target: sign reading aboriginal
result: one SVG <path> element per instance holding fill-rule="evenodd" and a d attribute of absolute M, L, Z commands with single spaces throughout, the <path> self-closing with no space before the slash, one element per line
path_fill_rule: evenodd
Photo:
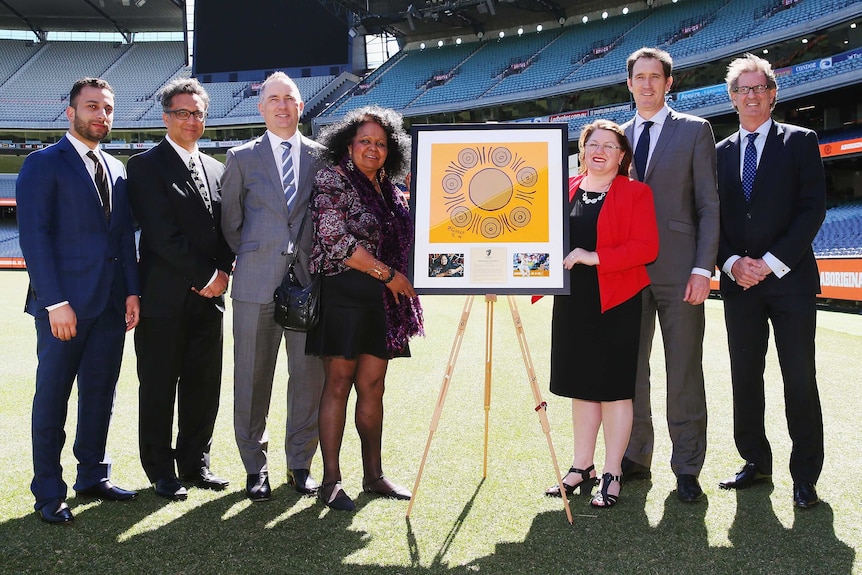
<path fill-rule="evenodd" d="M 568 173 L 567 139 L 566 126 L 559 124 L 484 124 L 464 125 L 413 126 L 413 172 L 411 180 L 411 209 L 416 225 L 416 240 L 410 272 L 413 284 L 419 293 L 526 293 L 535 294 L 568 293 L 568 278 L 561 263 L 569 229 L 563 225 Z"/>

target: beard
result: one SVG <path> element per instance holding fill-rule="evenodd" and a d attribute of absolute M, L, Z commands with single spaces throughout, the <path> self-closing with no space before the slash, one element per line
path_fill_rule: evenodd
<path fill-rule="evenodd" d="M 76 133 L 83 138 L 89 141 L 98 143 L 110 133 L 110 125 L 99 126 L 95 126 L 88 122 L 83 120 L 76 116 L 73 122 L 73 127 Z"/>

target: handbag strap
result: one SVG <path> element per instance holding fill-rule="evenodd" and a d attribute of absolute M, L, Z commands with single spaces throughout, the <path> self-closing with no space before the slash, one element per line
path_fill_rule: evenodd
<path fill-rule="evenodd" d="M 299 248 L 299 244 L 301 240 L 307 218 L 311 208 L 312 198 L 309 202 L 306 208 L 305 214 L 303 216 L 302 220 L 294 247 L 293 258 L 288 267 L 287 274 L 289 275 L 293 274 L 293 270 L 298 256 Z"/>

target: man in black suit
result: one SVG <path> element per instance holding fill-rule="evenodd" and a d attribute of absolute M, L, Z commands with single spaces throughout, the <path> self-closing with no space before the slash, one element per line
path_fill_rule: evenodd
<path fill-rule="evenodd" d="M 140 226 L 141 321 L 135 335 L 140 402 L 139 435 L 141 461 L 148 478 L 154 483 L 157 495 L 173 500 L 186 498 L 187 492 L 176 476 L 199 487 L 220 490 L 229 484 L 210 471 L 210 446 L 219 405 L 222 365 L 224 294 L 234 257 L 222 234 L 220 225 L 221 205 L 219 181 L 225 166 L 198 150 L 197 142 L 204 130 L 209 96 L 195 79 L 179 79 L 168 84 L 160 94 L 167 137 L 155 147 L 128 160 L 128 186 L 133 212 Z M 178 396 L 178 433 L 174 450 L 172 444 L 174 402 Z"/>
<path fill-rule="evenodd" d="M 746 462 L 739 473 L 718 484 L 725 489 L 741 489 L 772 478 L 772 452 L 765 433 L 764 371 L 770 322 L 775 335 L 775 343 L 784 382 L 787 421 L 792 444 L 790 471 L 794 482 L 793 497 L 795 506 L 807 508 L 819 503 L 815 485 L 821 471 L 824 457 L 822 416 L 815 374 L 816 295 L 820 290 L 818 270 L 811 244 L 825 216 L 825 177 L 815 132 L 775 121 L 770 117 L 777 99 L 777 84 L 771 65 L 764 59 L 748 54 L 730 63 L 725 83 L 740 120 L 740 130 L 717 144 L 718 182 L 721 212 L 721 231 L 718 260 L 722 268 L 721 286 L 728 335 L 734 403 L 734 436 L 738 451 Z"/>

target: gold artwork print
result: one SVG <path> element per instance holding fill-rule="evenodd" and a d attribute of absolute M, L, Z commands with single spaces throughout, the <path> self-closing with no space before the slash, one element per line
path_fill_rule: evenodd
<path fill-rule="evenodd" d="M 470 242 L 545 242 L 549 241 L 548 146 L 547 142 L 517 142 L 492 144 L 431 144 L 431 191 L 429 243 Z"/>

